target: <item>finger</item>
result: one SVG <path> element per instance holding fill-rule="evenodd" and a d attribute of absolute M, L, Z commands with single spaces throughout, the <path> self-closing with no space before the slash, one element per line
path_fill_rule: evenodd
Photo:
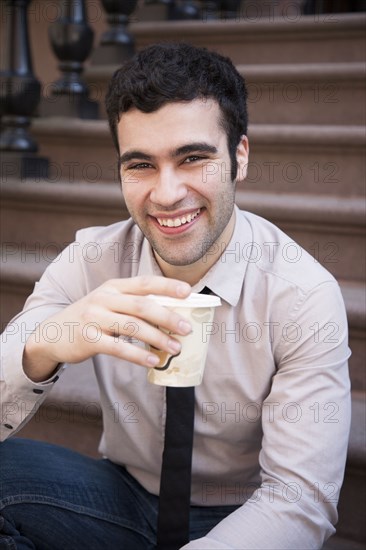
<path fill-rule="evenodd" d="M 145 296 L 136 296 L 125 294 L 123 295 L 106 295 L 103 297 L 105 309 L 119 314 L 130 317 L 129 321 L 133 322 L 137 319 L 142 320 L 154 325 L 161 327 L 174 334 L 178 334 L 185 335 L 191 332 L 191 325 L 189 321 L 175 311 L 160 305 L 154 301 Z M 116 317 L 115 321 L 120 322 L 126 322 L 126 318 L 117 319 Z M 113 317 L 109 317 L 110 322 Z"/>
<path fill-rule="evenodd" d="M 182 281 L 161 276 L 139 276 L 123 279 L 112 279 L 106 282 L 103 286 L 107 290 L 109 289 L 115 292 L 140 295 L 155 294 L 160 294 L 178 298 L 185 298 L 191 293 L 191 286 L 187 283 Z"/>
<path fill-rule="evenodd" d="M 110 335 L 121 342 L 125 341 L 137 340 L 161 350 L 163 350 L 171 354 L 175 354 L 180 352 L 181 348 L 180 342 L 170 335 L 163 331 L 158 327 L 150 324 L 142 320 L 135 319 L 125 315 L 116 315 L 112 317 L 106 317 L 103 321 L 102 329 L 104 333 Z"/>
<path fill-rule="evenodd" d="M 144 367 L 155 367 L 159 362 L 159 357 L 150 351 L 127 342 L 118 341 L 111 336 L 108 336 L 104 334 L 100 340 L 100 348 L 102 353 L 116 357 Z"/>

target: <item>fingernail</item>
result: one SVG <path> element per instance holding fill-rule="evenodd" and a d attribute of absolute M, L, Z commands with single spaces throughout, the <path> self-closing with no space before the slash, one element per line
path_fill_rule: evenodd
<path fill-rule="evenodd" d="M 182 320 L 178 323 L 179 330 L 184 334 L 189 334 L 192 330 L 192 328 L 189 322 Z"/>
<path fill-rule="evenodd" d="M 149 355 L 146 360 L 148 365 L 153 367 L 157 365 L 159 362 L 159 358 L 155 355 Z"/>
<path fill-rule="evenodd" d="M 181 345 L 178 341 L 174 340 L 169 340 L 168 344 L 168 348 L 170 352 L 174 354 L 180 351 L 181 349 Z"/>
<path fill-rule="evenodd" d="M 177 295 L 181 297 L 186 297 L 189 292 L 190 292 L 191 288 L 189 284 L 185 283 L 182 283 L 178 285 L 176 291 L 177 291 Z"/>

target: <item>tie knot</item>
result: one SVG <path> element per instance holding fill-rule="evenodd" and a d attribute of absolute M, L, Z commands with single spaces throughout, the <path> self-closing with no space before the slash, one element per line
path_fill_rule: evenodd
<path fill-rule="evenodd" d="M 212 293 L 210 289 L 206 286 L 198 293 L 201 294 L 210 294 Z"/>

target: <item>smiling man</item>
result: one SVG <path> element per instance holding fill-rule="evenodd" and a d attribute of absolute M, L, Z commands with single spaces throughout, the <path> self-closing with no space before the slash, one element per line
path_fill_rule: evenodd
<path fill-rule="evenodd" d="M 157 547 L 159 497 L 168 395 L 165 388 L 148 383 L 146 371 L 158 365 L 158 358 L 148 346 L 176 354 L 181 350 L 175 335 L 187 335 L 192 329 L 186 320 L 147 297 L 152 293 L 181 298 L 204 290 L 221 297 L 222 306 L 215 312 L 203 381 L 196 389 L 188 536 L 183 544 L 158 545 L 159 550 L 288 549 L 321 548 L 337 521 L 336 506 L 344 474 L 350 418 L 347 321 L 338 284 L 328 272 L 273 224 L 235 206 L 235 184 L 245 178 L 249 154 L 245 84 L 230 60 L 210 51 L 183 44 L 165 44 L 147 47 L 114 74 L 106 100 L 111 131 L 118 154 L 122 190 L 131 219 L 109 226 L 79 230 L 75 242 L 48 268 L 21 312 L 10 324 L 4 335 L 0 383 L 5 412 L 1 429 L 0 462 L 0 541 L 9 547 L 63 550 L 118 548 L 129 550 L 151 550 Z M 65 364 L 92 358 L 99 386 L 104 428 L 100 448 L 103 460 L 94 460 L 60 447 L 10 437 L 30 418 L 57 380 Z M 81 250 L 94 242 L 102 252 L 99 262 L 88 262 Z M 116 257 L 115 243 L 122 251 L 132 246 L 133 257 Z M 291 246 L 297 248 L 296 261 L 285 253 Z M 116 413 L 116 405 L 131 412 L 128 417 Z"/>

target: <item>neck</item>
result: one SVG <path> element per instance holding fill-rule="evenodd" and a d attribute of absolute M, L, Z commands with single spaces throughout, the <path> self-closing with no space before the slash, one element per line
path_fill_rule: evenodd
<path fill-rule="evenodd" d="M 167 263 L 156 255 L 156 259 L 163 274 L 166 277 L 177 279 L 188 283 L 192 286 L 196 284 L 205 274 L 208 270 L 213 264 L 209 264 L 209 262 L 203 264 L 202 260 L 200 260 L 191 265 L 177 266 L 172 265 Z"/>

